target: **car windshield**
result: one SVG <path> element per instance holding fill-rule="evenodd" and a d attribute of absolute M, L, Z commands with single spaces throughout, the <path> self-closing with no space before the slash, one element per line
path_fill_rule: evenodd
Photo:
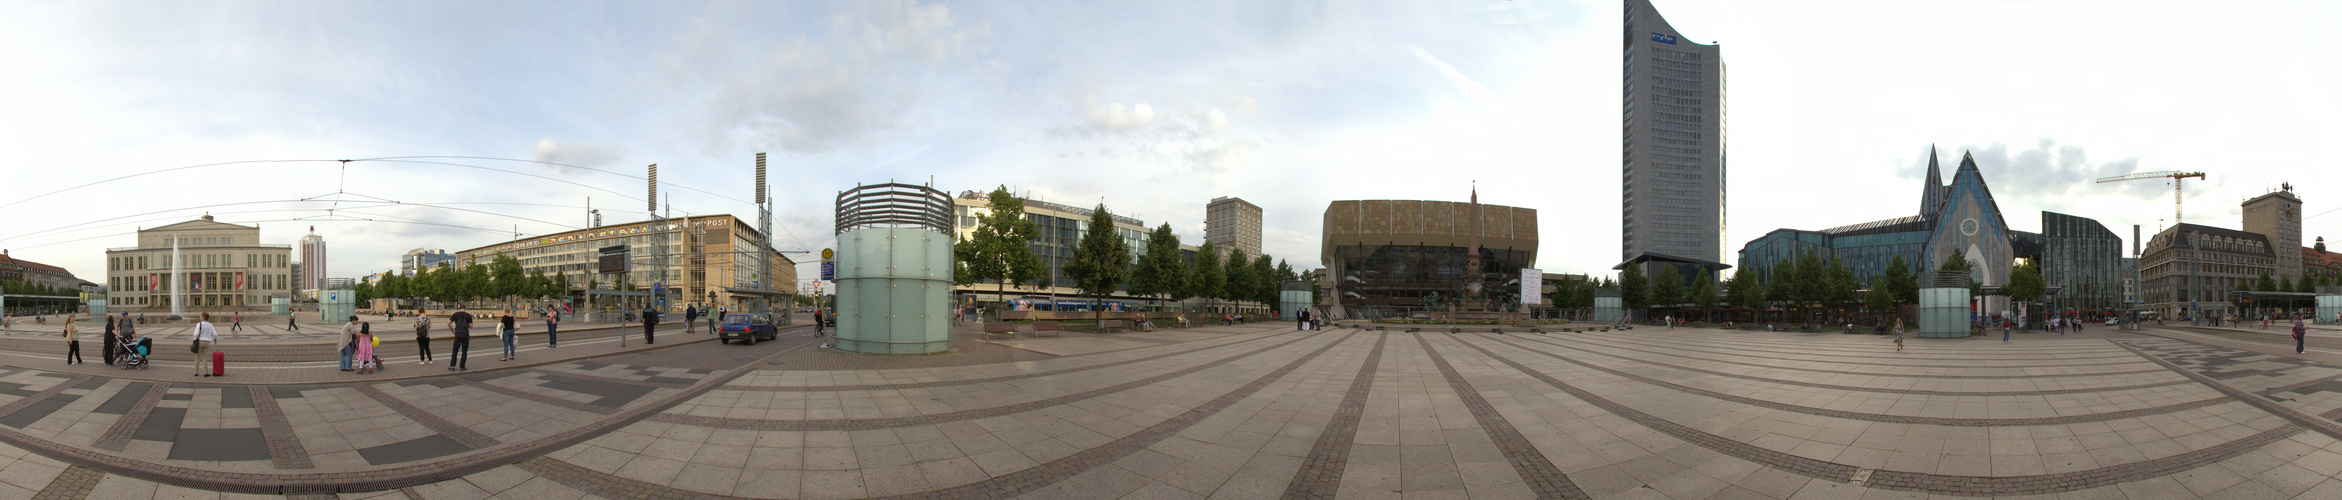
<path fill-rule="evenodd" d="M 748 314 L 733 314 L 727 316 L 724 321 L 725 324 L 746 324 L 757 323 L 754 315 Z"/>

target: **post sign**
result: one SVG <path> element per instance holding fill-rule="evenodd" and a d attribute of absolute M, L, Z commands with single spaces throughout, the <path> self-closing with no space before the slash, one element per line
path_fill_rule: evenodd
<path fill-rule="evenodd" d="M 1521 269 L 1521 288 L 1520 299 L 1522 304 L 1534 305 L 1541 303 L 1542 293 L 1542 271 L 1537 269 Z"/>
<path fill-rule="evenodd" d="M 835 281 L 835 263 L 832 261 L 824 261 L 820 263 L 820 272 L 821 280 L 830 281 Z"/>
<path fill-rule="evenodd" d="M 655 304 L 659 307 L 665 307 L 667 304 L 667 296 L 664 290 L 664 281 L 654 282 L 653 294 L 655 298 Z"/>

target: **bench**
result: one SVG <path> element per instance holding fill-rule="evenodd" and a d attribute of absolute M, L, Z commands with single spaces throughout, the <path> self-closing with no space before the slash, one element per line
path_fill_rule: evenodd
<path fill-rule="evenodd" d="M 989 334 L 1015 334 L 1018 326 L 1014 323 L 1004 322 L 984 322 L 984 331 Z"/>
<path fill-rule="evenodd" d="M 1037 321 L 1032 324 L 1036 336 L 1057 336 L 1062 334 L 1049 332 L 1058 332 L 1063 331 L 1059 323 L 1054 321 Z"/>
<path fill-rule="evenodd" d="M 1112 333 L 1120 329 L 1127 329 L 1128 327 L 1125 321 L 1117 319 L 1112 319 L 1108 320 L 1101 320 L 1098 326 L 1101 333 Z"/>

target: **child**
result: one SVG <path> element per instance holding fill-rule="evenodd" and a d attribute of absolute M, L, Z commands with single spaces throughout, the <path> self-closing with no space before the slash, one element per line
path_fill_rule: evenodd
<path fill-rule="evenodd" d="M 370 323 L 361 323 L 359 332 L 355 340 L 356 350 L 354 358 L 359 360 L 359 374 L 368 374 L 373 372 L 377 364 L 374 355 L 373 337 L 370 332 Z"/>

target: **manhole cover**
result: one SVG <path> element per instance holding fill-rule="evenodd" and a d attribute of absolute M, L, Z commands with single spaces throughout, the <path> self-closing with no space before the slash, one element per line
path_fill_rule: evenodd
<path fill-rule="evenodd" d="M 756 358 L 735 358 L 735 362 L 753 362 L 757 360 Z"/>

